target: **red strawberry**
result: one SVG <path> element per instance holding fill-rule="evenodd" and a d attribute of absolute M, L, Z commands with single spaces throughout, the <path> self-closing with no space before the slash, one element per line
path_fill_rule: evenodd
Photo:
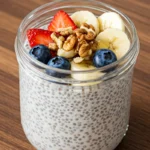
<path fill-rule="evenodd" d="M 52 51 L 51 49 L 50 53 L 52 58 L 57 56 L 57 51 Z"/>
<path fill-rule="evenodd" d="M 40 29 L 36 29 L 32 28 L 34 29 L 29 29 L 27 32 L 28 41 L 29 41 L 31 47 L 33 47 L 37 45 L 42 44 L 46 46 L 50 45 L 48 44 L 52 42 L 53 42 L 53 41 L 50 36 L 52 33 L 51 31 Z"/>
<path fill-rule="evenodd" d="M 58 32 L 58 28 L 63 28 L 72 27 L 73 30 L 77 28 L 77 27 L 73 21 L 67 13 L 62 10 L 61 10 L 57 12 L 53 19 L 50 23 L 48 27 L 48 29 L 49 31 Z"/>

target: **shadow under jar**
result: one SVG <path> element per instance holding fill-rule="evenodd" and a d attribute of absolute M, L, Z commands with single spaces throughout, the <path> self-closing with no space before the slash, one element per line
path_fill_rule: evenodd
<path fill-rule="evenodd" d="M 22 125 L 26 136 L 33 146 L 39 150 L 114 150 L 123 138 L 127 131 L 130 111 L 130 102 L 132 83 L 132 79 L 133 71 L 139 50 L 139 42 L 135 27 L 131 20 L 123 14 L 110 6 L 100 2 L 91 0 L 59 0 L 44 5 L 36 9 L 24 18 L 19 28 L 15 43 L 15 49 L 19 65 L 20 83 L 20 93 L 21 119 Z M 27 39 L 26 32 L 29 28 L 39 28 L 48 25 L 54 14 L 61 9 L 70 14 L 80 10 L 87 10 L 92 12 L 97 16 L 98 16 L 105 12 L 110 11 L 117 12 L 123 18 L 126 28 L 126 32 L 131 43 L 131 47 L 126 55 L 118 61 L 108 66 L 88 71 L 68 71 L 52 68 L 39 62 L 36 60 L 32 59 L 28 53 L 29 49 L 26 43 Z M 55 71 L 59 73 L 64 73 L 69 75 L 74 74 L 88 74 L 92 73 L 103 72 L 108 69 L 114 68 L 114 70 L 96 78 L 97 79 L 82 81 L 78 81 L 70 77 L 61 79 L 48 75 L 45 70 L 47 69 Z"/>

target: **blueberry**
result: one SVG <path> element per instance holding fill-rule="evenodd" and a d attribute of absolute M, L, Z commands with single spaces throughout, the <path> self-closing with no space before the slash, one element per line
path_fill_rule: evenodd
<path fill-rule="evenodd" d="M 57 56 L 53 58 L 48 62 L 48 65 L 52 67 L 66 70 L 70 70 L 71 66 L 70 62 L 68 61 L 69 60 L 63 57 Z M 47 70 L 47 73 L 52 76 L 60 78 L 63 78 L 67 76 L 67 74 L 61 73 L 55 72 L 57 71 Z"/>
<path fill-rule="evenodd" d="M 51 57 L 50 51 L 49 48 L 43 45 L 38 45 L 34 47 L 29 51 L 29 54 L 34 58 L 45 64 L 47 64 Z"/>
<path fill-rule="evenodd" d="M 114 52 L 108 49 L 101 49 L 97 51 L 96 52 L 93 57 L 93 63 L 95 67 L 99 68 L 110 64 L 118 60 L 117 59 L 117 58 Z"/>

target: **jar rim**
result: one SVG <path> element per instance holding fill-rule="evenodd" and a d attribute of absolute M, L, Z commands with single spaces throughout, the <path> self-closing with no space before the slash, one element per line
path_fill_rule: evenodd
<path fill-rule="evenodd" d="M 28 53 L 24 46 L 24 43 L 21 37 L 21 35 L 23 31 L 23 27 L 25 23 L 29 18 L 33 17 L 33 14 L 43 9 L 48 6 L 50 6 L 56 4 L 60 2 L 63 2 L 64 0 L 57 0 L 53 2 L 50 2 L 39 7 L 30 12 L 23 20 L 20 25 L 18 31 L 17 38 L 17 42 L 19 42 L 22 47 L 23 54 L 27 57 L 29 61 L 35 64 L 35 65 L 44 69 L 47 69 L 58 72 L 59 73 L 73 74 L 76 73 L 89 73 L 97 71 L 101 71 L 101 72 L 109 69 L 112 68 L 118 64 L 119 64 L 130 57 L 133 49 L 134 49 L 134 47 L 137 42 L 137 36 L 135 27 L 133 22 L 123 13 L 109 5 L 95 0 L 83 0 L 83 2 L 90 2 L 98 4 L 118 13 L 120 15 L 129 23 L 133 34 L 131 35 L 133 35 L 132 40 L 132 44 L 131 42 L 130 47 L 127 53 L 121 58 L 113 63 L 103 67 L 89 70 L 73 71 L 69 70 L 65 70 L 52 67 L 42 63 L 37 60 L 32 58 Z M 67 1 L 69 2 L 73 0 L 65 0 L 66 3 Z M 79 1 L 81 0 L 76 0 L 76 2 Z"/>

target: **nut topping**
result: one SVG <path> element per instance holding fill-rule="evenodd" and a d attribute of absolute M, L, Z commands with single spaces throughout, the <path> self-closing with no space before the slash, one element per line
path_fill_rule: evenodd
<path fill-rule="evenodd" d="M 95 32 L 95 29 L 93 25 L 90 25 L 86 23 L 83 23 L 81 27 L 82 28 L 86 30 L 88 33 L 88 31 L 92 31 Z"/>
<path fill-rule="evenodd" d="M 93 51 L 97 50 L 97 43 L 95 40 L 96 34 L 94 26 L 90 25 L 86 24 L 88 23 L 83 23 L 80 28 L 77 29 L 73 31 L 72 28 L 73 27 L 63 28 L 59 28 L 58 30 L 59 34 L 53 33 L 52 32 L 51 37 L 55 43 L 50 43 L 49 46 L 50 49 L 59 51 L 59 53 L 60 55 L 60 52 L 63 52 L 63 55 L 67 58 L 69 53 L 66 52 L 72 52 L 74 51 L 74 54 L 73 58 L 76 55 L 80 56 L 73 59 L 76 62 L 74 63 L 79 63 L 86 59 L 90 60 L 89 59 L 91 58 L 92 52 Z M 64 50 L 62 51 L 59 50 L 62 49 Z M 71 58 L 72 55 L 68 57 Z M 67 53 L 67 55 L 64 54 Z"/>
<path fill-rule="evenodd" d="M 74 32 L 76 35 L 78 39 L 78 41 L 84 40 L 85 38 L 86 33 L 87 35 L 87 31 L 84 29 L 76 29 Z"/>
<path fill-rule="evenodd" d="M 85 39 L 91 41 L 89 40 L 94 40 L 95 36 L 95 34 L 94 33 L 90 31 L 90 33 L 89 31 L 87 35 L 85 35 Z"/>
<path fill-rule="evenodd" d="M 56 33 L 52 33 L 51 36 L 51 37 L 56 44 L 57 44 L 58 48 L 62 48 L 63 44 L 63 40 L 55 35 L 57 34 Z"/>
<path fill-rule="evenodd" d="M 96 51 L 98 46 L 98 42 L 96 41 L 91 41 L 90 44 L 92 50 L 95 51 Z"/>
<path fill-rule="evenodd" d="M 88 23 L 83 23 L 82 27 L 81 25 L 81 29 L 82 29 L 86 30 L 87 34 L 85 35 L 85 39 L 91 41 L 89 40 L 94 40 L 96 36 L 95 28 L 91 25 L 86 24 Z"/>
<path fill-rule="evenodd" d="M 96 33 L 94 27 L 91 25 L 89 25 L 85 23 L 80 27 L 82 28 L 78 29 L 77 29 L 74 31 L 77 36 L 78 40 L 80 41 L 85 39 L 86 40 L 90 41 L 95 39 Z"/>
<path fill-rule="evenodd" d="M 74 35 L 70 35 L 66 40 L 63 45 L 63 49 L 66 51 L 69 51 L 73 49 L 77 41 L 77 37 Z"/>
<path fill-rule="evenodd" d="M 73 33 L 72 27 L 67 27 L 69 28 L 60 28 L 59 27 L 58 32 L 60 32 L 60 35 L 65 36 L 67 36 Z"/>
<path fill-rule="evenodd" d="M 92 53 L 92 49 L 91 51 L 90 46 L 87 42 L 85 43 L 84 41 L 83 45 L 82 43 L 80 47 L 79 45 L 79 51 L 78 49 L 79 53 L 79 56 L 82 57 L 86 57 L 91 55 Z"/>
<path fill-rule="evenodd" d="M 66 39 L 62 36 L 59 36 L 59 38 L 63 43 L 65 40 Z"/>
<path fill-rule="evenodd" d="M 58 47 L 56 43 L 49 43 L 49 44 L 48 48 L 54 51 L 55 51 L 59 48 Z"/>

